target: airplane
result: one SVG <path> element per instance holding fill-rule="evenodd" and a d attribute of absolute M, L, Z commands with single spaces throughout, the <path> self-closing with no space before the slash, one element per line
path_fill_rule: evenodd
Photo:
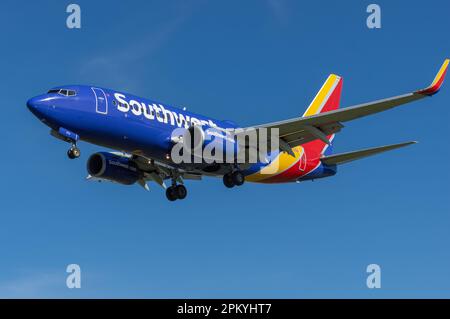
<path fill-rule="evenodd" d="M 70 159 L 80 157 L 79 140 L 115 150 L 110 152 L 100 152 L 92 154 L 87 161 L 88 180 L 109 181 L 125 185 L 139 184 L 149 191 L 147 182 L 152 181 L 165 188 L 168 201 L 182 200 L 188 195 L 184 180 L 200 180 L 205 176 L 220 177 L 227 188 L 242 186 L 244 182 L 273 183 L 301 182 L 336 175 L 338 166 L 369 156 L 396 149 L 416 143 L 412 141 L 337 154 L 333 153 L 332 146 L 335 135 L 344 127 L 343 123 L 386 110 L 436 94 L 442 86 L 450 60 L 446 59 L 430 86 L 410 93 L 339 109 L 343 78 L 333 73 L 329 76 L 302 116 L 245 128 L 255 133 L 266 143 L 263 130 L 278 130 L 278 148 L 266 151 L 258 146 L 256 151 L 265 153 L 254 163 L 220 162 L 210 162 L 178 163 L 173 160 L 171 151 L 177 143 L 188 144 L 184 135 L 173 136 L 175 128 L 184 132 L 199 132 L 203 138 L 190 140 L 190 147 L 203 148 L 207 146 L 205 136 L 212 127 L 224 132 L 241 128 L 231 121 L 213 119 L 187 110 L 122 92 L 88 85 L 66 85 L 53 88 L 46 93 L 27 100 L 27 107 L 40 120 L 49 127 L 51 135 L 71 144 L 67 154 Z M 219 135 L 214 138 L 225 139 L 226 135 Z M 166 187 L 166 181 L 170 181 L 170 186 Z"/>

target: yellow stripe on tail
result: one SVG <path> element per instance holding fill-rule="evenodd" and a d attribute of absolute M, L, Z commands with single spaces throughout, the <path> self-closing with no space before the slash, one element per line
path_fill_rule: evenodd
<path fill-rule="evenodd" d="M 339 108 L 339 103 L 342 87 L 342 83 L 343 79 L 339 76 L 331 73 L 311 103 L 303 115 L 303 117 L 310 116 L 335 109 Z"/>

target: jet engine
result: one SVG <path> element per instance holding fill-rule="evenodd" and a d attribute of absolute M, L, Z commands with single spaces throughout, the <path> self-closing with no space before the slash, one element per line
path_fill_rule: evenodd
<path fill-rule="evenodd" d="M 99 152 L 91 155 L 87 162 L 87 170 L 90 175 L 97 178 L 104 179 L 119 183 L 125 185 L 131 185 L 135 183 L 139 180 L 141 173 L 135 163 L 126 157 L 106 152 Z"/>

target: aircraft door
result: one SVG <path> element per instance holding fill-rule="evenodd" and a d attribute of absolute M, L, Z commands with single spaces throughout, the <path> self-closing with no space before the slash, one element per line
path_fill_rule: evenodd
<path fill-rule="evenodd" d="M 103 114 L 107 114 L 108 112 L 108 103 L 107 98 L 105 93 L 102 89 L 96 88 L 92 88 L 95 97 L 96 111 L 98 113 Z"/>
<path fill-rule="evenodd" d="M 298 165 L 299 170 L 303 172 L 304 171 L 305 171 L 307 163 L 306 153 L 304 148 L 302 148 L 302 152 L 301 157 L 299 161 L 299 167 Z"/>

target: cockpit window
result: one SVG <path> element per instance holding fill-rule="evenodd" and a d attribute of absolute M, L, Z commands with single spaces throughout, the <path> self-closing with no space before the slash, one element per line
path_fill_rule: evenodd
<path fill-rule="evenodd" d="M 62 89 L 52 89 L 47 92 L 49 94 L 55 93 L 53 94 L 60 94 L 64 96 L 74 96 L 76 95 L 76 91 L 72 90 Z"/>

